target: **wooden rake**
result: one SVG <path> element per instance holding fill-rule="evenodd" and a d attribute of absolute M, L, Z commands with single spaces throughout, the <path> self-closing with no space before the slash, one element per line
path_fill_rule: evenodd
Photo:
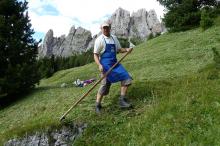
<path fill-rule="evenodd" d="M 80 98 L 74 103 L 73 104 L 60 118 L 60 121 L 64 120 L 67 114 L 78 104 L 93 90 L 108 74 L 112 71 L 114 67 L 118 65 L 130 52 L 131 51 L 127 52 L 126 52 L 124 56 L 122 56 L 120 60 L 115 63 L 103 76 L 91 87 L 88 91 L 81 96 L 81 98 Z"/>

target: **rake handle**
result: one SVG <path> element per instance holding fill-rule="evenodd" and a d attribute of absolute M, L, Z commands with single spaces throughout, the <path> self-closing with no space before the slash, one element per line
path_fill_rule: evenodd
<path fill-rule="evenodd" d="M 112 71 L 114 67 L 118 65 L 130 52 L 126 52 L 124 56 L 111 67 L 98 81 L 84 94 L 82 94 L 84 95 L 80 97 L 82 98 L 77 99 L 79 100 L 75 102 L 61 117 L 60 120 L 61 122 L 64 118 L 65 120 L 65 117 L 76 105 L 82 101 L 82 99 L 83 99 L 97 86 L 108 74 Z"/>

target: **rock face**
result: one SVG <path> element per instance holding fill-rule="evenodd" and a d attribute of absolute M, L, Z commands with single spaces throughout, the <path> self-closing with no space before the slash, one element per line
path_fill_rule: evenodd
<path fill-rule="evenodd" d="M 155 35 L 155 34 L 163 32 L 163 26 L 162 25 L 157 18 L 157 16 L 155 10 L 152 10 L 148 12 L 147 18 L 147 22 L 150 29 L 153 34 Z"/>
<path fill-rule="evenodd" d="M 54 131 L 35 132 L 35 134 L 31 135 L 27 135 L 24 137 L 20 139 L 12 139 L 5 143 L 4 146 L 68 146 L 72 145 L 75 139 L 82 134 L 83 130 L 88 126 L 85 124 L 77 125 L 71 124 L 66 125 L 62 126 L 62 128 L 53 130 Z"/>
<path fill-rule="evenodd" d="M 117 9 L 115 13 L 114 12 L 110 19 L 111 25 L 111 33 L 121 37 L 126 38 L 129 36 L 130 20 L 130 13 L 127 11 L 122 9 L 122 8 L 118 8 L 120 9 Z"/>
<path fill-rule="evenodd" d="M 136 12 L 132 13 L 131 15 L 131 17 L 129 12 L 120 8 L 116 10 L 116 11 L 109 20 L 112 24 L 112 30 L 113 28 L 112 34 L 114 34 L 119 37 L 126 38 L 134 38 L 145 39 L 151 34 L 155 35 L 159 33 L 163 32 L 163 27 L 159 20 L 158 19 L 155 11 L 153 10 L 152 10 L 148 12 L 144 9 L 141 9 Z"/>
<path fill-rule="evenodd" d="M 130 15 L 130 12 L 121 8 L 118 8 L 109 19 L 111 23 L 112 28 L 111 29 L 111 33 L 121 38 L 135 38 L 145 40 L 151 34 L 155 35 L 163 32 L 165 29 L 164 25 L 161 24 L 157 17 L 156 12 L 152 10 L 148 12 L 144 9 L 141 9 L 135 12 Z M 91 36 L 91 32 L 81 27 L 76 29 L 74 25 L 70 30 L 69 34 L 65 38 L 65 35 L 57 38 L 53 36 L 53 30 L 49 30 L 46 35 L 42 44 L 39 49 L 39 57 L 46 57 L 44 56 L 50 57 L 51 55 L 58 56 L 67 57 L 73 54 L 79 53 L 87 51 L 92 48 L 93 48 L 95 40 L 101 33 L 98 34 L 93 37 Z"/>
<path fill-rule="evenodd" d="M 53 31 L 51 30 L 48 31 L 44 39 L 43 43 L 39 48 L 39 57 L 46 57 L 44 56 L 50 57 L 51 55 L 58 56 L 67 57 L 77 53 L 85 52 L 86 51 L 89 44 L 92 40 L 91 32 L 81 27 L 79 27 L 76 29 L 74 25 L 70 30 L 70 31 L 67 37 L 64 36 L 66 35 L 62 35 L 62 36 L 57 38 L 53 36 Z"/>
<path fill-rule="evenodd" d="M 140 38 L 142 39 L 150 35 L 151 32 L 150 27 L 148 23 L 147 18 L 148 17 L 147 13 L 145 9 L 141 9 L 136 12 L 132 14 L 131 19 L 130 25 L 131 24 L 130 30 L 130 34 L 131 38 L 135 37 L 136 38 Z"/>

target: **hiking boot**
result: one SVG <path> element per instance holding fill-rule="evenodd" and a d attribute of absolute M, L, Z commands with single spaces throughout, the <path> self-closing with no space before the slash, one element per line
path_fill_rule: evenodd
<path fill-rule="evenodd" d="M 131 106 L 130 102 L 129 104 L 127 100 L 127 99 L 123 97 L 124 98 L 120 97 L 119 100 L 119 104 L 120 108 L 130 108 Z"/>
<path fill-rule="evenodd" d="M 98 114 L 102 113 L 101 112 L 101 108 L 102 108 L 101 104 L 97 104 L 95 108 L 95 112 Z"/>

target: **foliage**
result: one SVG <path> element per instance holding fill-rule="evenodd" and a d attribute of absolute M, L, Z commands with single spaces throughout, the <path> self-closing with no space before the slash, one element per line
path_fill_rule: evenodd
<path fill-rule="evenodd" d="M 216 69 L 220 69 L 220 54 L 218 50 L 214 47 L 212 49 L 214 57 L 213 58 L 214 63 L 215 62 Z"/>
<path fill-rule="evenodd" d="M 42 78 L 46 78 L 50 77 L 56 72 L 60 70 L 68 69 L 70 68 L 82 66 L 89 63 L 93 62 L 93 54 L 91 50 L 91 48 L 89 51 L 79 54 L 74 54 L 73 56 L 67 57 L 55 57 L 53 56 L 49 57 L 45 57 L 38 60 L 38 67 L 41 77 Z"/>
<path fill-rule="evenodd" d="M 120 43 L 122 48 L 128 48 L 129 46 L 129 39 L 125 38 L 118 38 L 118 39 Z M 136 38 L 132 37 L 134 38 L 130 38 L 130 42 L 134 44 L 134 45 L 138 45 L 142 43 L 143 42 L 140 38 Z"/>
<path fill-rule="evenodd" d="M 120 43 L 122 48 L 128 48 L 129 47 L 129 43 L 127 38 L 118 38 L 118 39 Z"/>
<path fill-rule="evenodd" d="M 34 33 L 33 29 L 31 29 L 31 25 L 27 10 L 27 1 L 21 2 L 14 0 L 1 0 L 0 3 L 0 62 L 0 95 L 7 95 L 18 94 L 23 93 L 31 88 L 33 88 L 35 84 L 39 82 L 39 76 L 37 71 L 36 60 L 38 44 L 32 37 L 33 32 Z"/>
<path fill-rule="evenodd" d="M 135 44 L 133 45 L 138 45 L 142 43 L 144 43 L 142 42 L 144 41 L 139 38 L 130 38 L 131 43 Z"/>
<path fill-rule="evenodd" d="M 212 26 L 214 22 L 214 20 L 210 17 L 210 13 L 206 10 L 204 10 L 206 9 L 202 10 L 201 17 L 200 26 L 201 26 L 203 30 L 205 30 Z"/>
<path fill-rule="evenodd" d="M 217 6 L 213 7 L 207 6 L 203 6 L 205 7 L 201 8 L 201 18 L 200 25 L 203 30 L 205 30 L 209 28 L 214 24 L 214 20 L 216 20 L 216 18 L 219 14 L 220 16 L 220 1 Z"/>
<path fill-rule="evenodd" d="M 178 31 L 180 31 L 190 29 L 199 26 L 201 18 L 201 8 L 205 7 L 209 7 L 211 9 L 210 10 L 215 8 L 218 6 L 216 0 L 172 0 L 158 0 L 162 5 L 166 7 L 168 11 L 165 15 L 163 19 L 164 22 L 169 31 L 173 32 Z M 203 18 L 202 23 L 208 23 L 210 26 L 210 20 L 205 19 L 203 15 Z"/>
<path fill-rule="evenodd" d="M 148 40 L 153 39 L 154 38 L 153 33 L 150 33 L 150 34 L 147 39 Z"/>

